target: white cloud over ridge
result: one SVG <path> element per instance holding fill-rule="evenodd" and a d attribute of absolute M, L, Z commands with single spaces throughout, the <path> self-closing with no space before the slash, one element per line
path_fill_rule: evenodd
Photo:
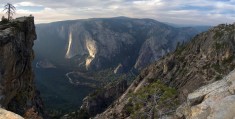
<path fill-rule="evenodd" d="M 34 0 L 29 1 L 25 0 L 1 0 L 0 5 L 4 5 L 8 2 L 12 3 L 16 6 L 17 10 L 17 16 L 27 15 L 32 14 L 35 16 L 36 23 L 44 23 L 56 21 L 75 19 L 96 18 L 109 17 L 124 16 L 138 18 L 149 18 L 164 22 L 167 22 L 179 24 L 184 24 L 207 25 L 215 25 L 221 23 L 233 23 L 235 20 L 235 0 L 71 0 Z M 3 12 L 0 13 L 3 14 Z"/>
<path fill-rule="evenodd" d="M 20 2 L 13 5 L 17 7 L 18 6 L 41 6 L 43 5 L 34 4 L 36 3 L 29 2 L 23 1 L 25 2 Z"/>

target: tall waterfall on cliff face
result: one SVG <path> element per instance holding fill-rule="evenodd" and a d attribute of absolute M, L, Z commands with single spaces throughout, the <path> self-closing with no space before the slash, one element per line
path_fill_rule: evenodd
<path fill-rule="evenodd" d="M 72 47 L 72 39 L 73 41 L 72 36 L 72 32 L 70 32 L 69 35 L 69 39 L 68 48 L 66 54 L 65 58 L 66 57 L 68 59 L 72 58 L 73 56 L 72 57 L 73 54 L 71 49 Z"/>

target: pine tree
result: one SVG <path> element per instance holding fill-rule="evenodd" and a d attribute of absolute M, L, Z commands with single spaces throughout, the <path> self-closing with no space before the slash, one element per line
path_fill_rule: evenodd
<path fill-rule="evenodd" d="M 4 6 L 4 11 L 6 11 L 6 13 L 8 16 L 8 21 L 12 19 L 12 17 L 15 13 L 16 8 L 12 5 L 12 4 L 8 3 Z"/>

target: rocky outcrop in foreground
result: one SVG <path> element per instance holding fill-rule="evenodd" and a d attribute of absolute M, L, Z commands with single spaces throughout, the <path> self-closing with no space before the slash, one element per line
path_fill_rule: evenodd
<path fill-rule="evenodd" d="M 32 62 L 34 58 L 34 53 L 32 48 L 33 46 L 34 40 L 36 40 L 36 35 L 34 23 L 34 17 L 22 17 L 14 20 L 8 23 L 3 24 L 2 22 L 0 25 L 0 105 L 6 109 L 14 112 L 18 114 L 23 115 L 27 112 L 28 109 L 34 108 L 36 112 L 41 112 L 42 106 L 41 100 L 36 91 L 34 83 L 34 74 L 32 68 Z"/>
<path fill-rule="evenodd" d="M 24 118 L 14 113 L 1 108 L 0 109 L 0 119 L 24 119 Z"/>
<path fill-rule="evenodd" d="M 176 114 L 178 118 L 197 119 L 233 119 L 235 116 L 235 71 L 233 71 L 223 79 L 219 81 L 217 81 L 213 83 L 202 87 L 192 93 L 189 94 L 187 98 L 187 102 L 183 104 L 177 109 Z"/>

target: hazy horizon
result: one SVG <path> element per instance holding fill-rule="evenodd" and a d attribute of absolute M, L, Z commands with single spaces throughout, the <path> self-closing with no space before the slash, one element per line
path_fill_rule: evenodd
<path fill-rule="evenodd" d="M 56 1 L 52 0 L 29 1 L 21 0 L 1 0 L 0 5 L 3 9 L 4 4 L 9 2 L 13 4 L 17 9 L 15 17 L 32 15 L 35 16 L 35 24 L 46 23 L 68 20 L 86 19 L 93 18 L 109 18 L 123 16 L 133 18 L 148 18 L 156 20 L 161 22 L 177 24 L 190 25 L 215 25 L 223 23 L 233 23 L 235 20 L 235 0 L 197 0 L 193 1 L 181 0 L 111 0 L 107 1 L 97 0 L 88 0 L 84 1 L 74 0 L 75 1 L 59 0 Z M 0 14 L 6 16 L 2 10 L 0 10 Z"/>

